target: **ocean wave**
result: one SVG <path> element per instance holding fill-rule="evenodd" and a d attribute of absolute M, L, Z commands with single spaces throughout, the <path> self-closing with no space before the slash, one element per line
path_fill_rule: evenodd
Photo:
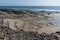
<path fill-rule="evenodd" d="M 30 10 L 39 11 L 56 11 L 60 12 L 60 10 L 56 10 L 50 9 L 32 9 Z"/>
<path fill-rule="evenodd" d="M 40 9 L 36 8 L 6 8 L 9 9 L 19 10 L 23 9 L 21 10 L 27 10 L 38 11 L 51 11 L 60 12 L 60 10 L 56 9 L 44 9 L 38 8 Z M 0 9 L 2 9 L 1 7 Z M 3 9 L 5 9 L 4 7 Z"/>

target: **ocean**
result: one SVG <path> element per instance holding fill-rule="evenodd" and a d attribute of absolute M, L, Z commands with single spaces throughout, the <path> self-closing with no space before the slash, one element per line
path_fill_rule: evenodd
<path fill-rule="evenodd" d="M 60 6 L 0 6 L 0 9 L 4 8 L 15 9 L 20 10 L 21 9 L 30 10 L 41 11 L 43 10 L 48 11 L 60 11 Z"/>

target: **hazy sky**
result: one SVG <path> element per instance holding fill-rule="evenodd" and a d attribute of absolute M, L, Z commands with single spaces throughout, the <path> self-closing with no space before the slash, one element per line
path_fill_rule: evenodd
<path fill-rule="evenodd" d="M 60 0 L 0 0 L 0 6 L 60 6 Z"/>

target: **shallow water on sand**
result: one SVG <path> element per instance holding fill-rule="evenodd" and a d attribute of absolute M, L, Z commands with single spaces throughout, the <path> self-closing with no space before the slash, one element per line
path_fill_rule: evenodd
<path fill-rule="evenodd" d="M 60 12 L 59 14 L 55 13 L 57 14 L 54 14 L 53 18 L 52 18 L 49 20 L 47 21 L 49 21 L 56 24 L 58 28 L 60 25 Z"/>
<path fill-rule="evenodd" d="M 51 31 L 60 31 L 60 12 L 58 15 L 57 13 L 53 16 L 54 17 L 50 19 L 52 20 L 47 20 L 53 23 L 54 24 L 53 27 L 50 28 L 54 30 Z"/>
<path fill-rule="evenodd" d="M 58 15 L 57 13 L 55 14 L 50 15 L 52 16 L 52 18 L 48 18 L 48 20 L 47 21 L 51 23 L 53 23 L 53 25 L 45 27 L 44 27 L 40 30 L 37 31 L 41 33 L 42 32 L 49 33 L 53 33 L 59 31 L 60 31 L 60 12 Z"/>

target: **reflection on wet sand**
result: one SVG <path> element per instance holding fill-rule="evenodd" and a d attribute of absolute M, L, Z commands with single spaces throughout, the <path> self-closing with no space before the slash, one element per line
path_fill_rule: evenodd
<path fill-rule="evenodd" d="M 47 21 L 51 23 L 53 23 L 53 25 L 45 27 L 44 27 L 40 30 L 38 30 L 38 32 L 42 32 L 51 33 L 58 31 L 60 31 L 60 12 L 59 14 L 55 13 L 55 14 L 48 15 L 52 17 L 53 18 L 48 18 L 48 20 Z"/>

